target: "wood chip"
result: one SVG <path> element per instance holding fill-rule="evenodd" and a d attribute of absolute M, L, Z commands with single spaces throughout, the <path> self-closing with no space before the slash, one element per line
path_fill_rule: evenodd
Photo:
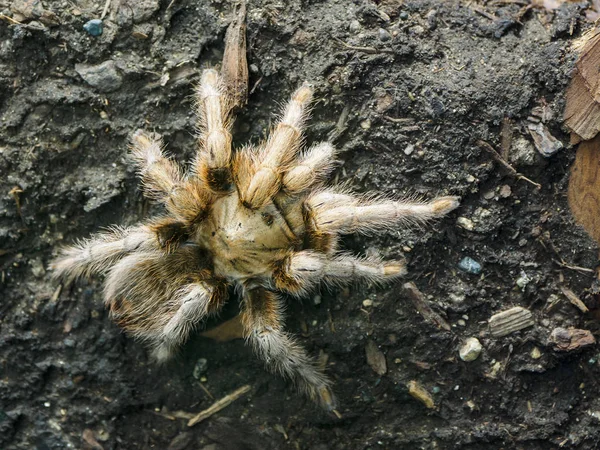
<path fill-rule="evenodd" d="M 573 48 L 580 50 L 580 54 L 573 77 L 566 93 L 566 104 L 564 114 L 565 125 L 584 140 L 592 139 L 600 130 L 600 73 L 597 69 L 600 65 L 600 32 L 594 30 L 585 34 Z"/>
<path fill-rule="evenodd" d="M 446 320 L 431 308 L 424 296 L 413 282 L 408 282 L 403 285 L 404 292 L 412 301 L 418 312 L 423 316 L 424 320 L 437 326 L 447 331 L 451 331 L 451 327 Z"/>
<path fill-rule="evenodd" d="M 595 344 L 596 342 L 595 338 L 589 330 L 585 330 L 572 328 L 567 329 L 558 327 L 553 330 L 550 336 L 550 342 L 554 345 L 554 349 L 558 351 L 572 351 L 584 347 Z"/>
<path fill-rule="evenodd" d="M 564 286 L 560 287 L 562 293 L 566 296 L 570 303 L 577 307 L 581 312 L 586 313 L 590 310 L 587 307 L 579 297 L 570 289 Z"/>
<path fill-rule="evenodd" d="M 568 191 L 568 199 L 570 208 L 577 222 L 582 225 L 587 232 L 596 242 L 600 243 L 600 180 L 598 162 L 598 155 L 600 155 L 600 135 L 589 141 L 582 142 L 578 147 L 575 161 L 571 168 L 571 172 Z M 598 123 L 600 124 L 600 115 Z"/>
<path fill-rule="evenodd" d="M 569 130 L 580 137 L 574 141 L 572 138 L 572 143 L 576 143 L 579 140 L 588 140 L 593 138 L 600 130 L 600 104 L 595 101 L 586 86 L 585 81 L 579 73 L 575 72 L 566 93 L 566 102 L 564 114 L 564 120 L 565 124 Z"/>
<path fill-rule="evenodd" d="M 210 417 L 216 413 L 220 411 L 226 407 L 246 393 L 250 391 L 251 387 L 249 385 L 245 385 L 228 395 L 219 400 L 205 410 L 202 411 L 195 416 L 191 419 L 189 421 L 187 425 L 190 427 Z"/>
<path fill-rule="evenodd" d="M 418 400 L 422 403 L 428 408 L 431 409 L 435 408 L 435 404 L 433 399 L 429 392 L 425 389 L 415 380 L 411 380 L 407 385 L 409 394 L 414 398 Z"/>
<path fill-rule="evenodd" d="M 532 313 L 527 309 L 520 307 L 514 307 L 510 309 L 496 314 L 491 317 L 488 322 L 490 332 L 493 337 L 501 337 L 529 327 L 535 324 Z"/>
<path fill-rule="evenodd" d="M 387 372 L 387 365 L 385 356 L 375 343 L 374 341 L 368 340 L 365 348 L 365 352 L 368 365 L 372 368 L 374 372 L 381 376 Z"/>

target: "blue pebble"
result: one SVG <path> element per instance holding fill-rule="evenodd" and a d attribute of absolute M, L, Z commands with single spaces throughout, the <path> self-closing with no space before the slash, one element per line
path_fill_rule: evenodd
<path fill-rule="evenodd" d="M 481 264 L 469 257 L 465 257 L 459 262 L 458 267 L 465 272 L 472 274 L 480 274 L 482 269 Z"/>
<path fill-rule="evenodd" d="M 432 389 L 433 394 L 437 394 L 441 392 L 441 390 L 438 386 L 434 386 Z"/>
<path fill-rule="evenodd" d="M 102 20 L 98 19 L 92 19 L 85 23 L 83 27 L 90 35 L 95 36 L 99 36 L 102 34 L 103 30 L 103 24 Z"/>

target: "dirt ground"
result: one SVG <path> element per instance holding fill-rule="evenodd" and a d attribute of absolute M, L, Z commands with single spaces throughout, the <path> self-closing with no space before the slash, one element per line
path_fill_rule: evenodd
<path fill-rule="evenodd" d="M 422 318 L 400 283 L 389 286 L 358 286 L 289 302 L 286 324 L 312 355 L 327 355 L 327 371 L 334 380 L 341 419 L 317 410 L 282 379 L 266 372 L 241 339 L 221 344 L 195 335 L 171 364 L 156 366 L 143 346 L 120 332 L 103 308 L 101 280 L 82 281 L 60 290 L 47 267 L 58 248 L 113 224 L 134 224 L 158 209 L 142 199 L 133 169 L 126 157 L 129 137 L 139 127 L 161 133 L 175 159 L 188 162 L 194 153 L 194 121 L 190 95 L 201 68 L 219 63 L 232 4 L 224 0 L 112 0 L 101 36 L 93 37 L 82 28 L 88 20 L 101 17 L 104 0 L 44 1 L 17 24 L 0 20 L 0 448 L 9 449 L 381 449 L 600 449 L 600 355 L 595 344 L 582 350 L 558 351 L 550 338 L 554 329 L 573 327 L 599 333 L 593 272 L 597 262 L 597 246 L 573 221 L 567 206 L 566 189 L 573 152 L 561 123 L 565 89 L 574 61 L 569 45 L 589 27 L 581 3 L 564 4 L 554 11 L 524 7 L 524 2 L 250 0 L 248 7 L 248 53 L 252 93 L 234 128 L 236 144 L 263 139 L 280 105 L 304 79 L 315 84 L 317 101 L 307 135 L 308 142 L 332 138 L 343 153 L 334 177 L 362 192 L 375 191 L 398 195 L 460 195 L 463 205 L 446 219 L 419 229 L 401 229 L 380 237 L 348 236 L 343 245 L 351 251 L 409 260 L 409 275 L 430 305 L 450 326 L 448 331 Z M 490 316 L 518 305 L 532 312 L 533 327 L 494 338 L 487 327 Z M 198 412 L 246 383 L 251 391 L 215 416 L 191 428 L 172 411 Z M 525 121 L 535 115 L 565 148 L 546 158 L 537 151 Z M 480 139 L 505 152 L 511 165 L 542 188 L 515 177 L 476 142 Z M 484 347 L 476 361 L 462 361 L 458 349 L 475 336 Z M 417 382 L 434 401 L 432 409 L 409 394 L 408 383 Z M 366 362 L 365 348 L 386 359 L 382 376 Z M 562 289 L 571 289 L 592 311 L 585 315 L 564 296 Z M 465 273 L 458 265 L 467 256 L 482 264 L 481 274 Z M 16 2 L 0 0 L 0 13 L 13 18 Z M 221 319 L 236 315 L 233 301 Z M 502 145 L 500 129 L 513 133 Z"/>

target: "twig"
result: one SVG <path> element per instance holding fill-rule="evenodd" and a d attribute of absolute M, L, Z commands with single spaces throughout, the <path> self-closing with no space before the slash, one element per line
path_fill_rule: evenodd
<path fill-rule="evenodd" d="M 0 13 L 0 19 L 2 19 L 12 24 L 17 25 L 26 25 L 10 17 Z"/>
<path fill-rule="evenodd" d="M 160 410 L 162 411 L 149 410 L 149 412 L 167 419 L 173 421 L 177 419 L 184 419 L 188 420 L 192 419 L 195 415 L 193 413 L 189 413 L 185 411 L 166 411 Z"/>
<path fill-rule="evenodd" d="M 111 0 L 106 0 L 105 3 L 102 14 L 100 18 L 102 21 L 108 12 L 111 2 Z"/>
<path fill-rule="evenodd" d="M 573 265 L 568 263 L 563 259 L 558 250 L 551 239 L 547 237 L 540 236 L 537 240 L 546 250 L 551 250 L 555 254 L 558 259 L 552 259 L 556 264 L 562 267 L 572 270 L 578 271 L 584 273 L 592 273 L 596 272 L 592 269 Z"/>
<path fill-rule="evenodd" d="M 414 119 L 410 118 L 396 118 L 389 116 L 385 115 L 384 118 L 389 121 L 394 123 L 409 124 L 414 122 Z"/>
<path fill-rule="evenodd" d="M 250 391 L 251 387 L 249 385 L 245 385 L 228 395 L 219 400 L 205 410 L 199 413 L 188 421 L 188 428 L 210 417 L 226 407 L 246 393 Z"/>
<path fill-rule="evenodd" d="M 205 383 L 200 382 L 199 384 L 201 388 L 207 395 L 211 400 L 214 400 L 214 397 L 206 387 L 204 384 Z"/>
<path fill-rule="evenodd" d="M 584 273 L 593 273 L 596 272 L 592 269 L 579 266 L 570 265 L 563 260 L 559 261 L 560 260 L 554 260 L 555 263 L 560 266 L 571 270 L 578 271 Z"/>
<path fill-rule="evenodd" d="M 570 302 L 572 304 L 576 307 L 582 312 L 585 313 L 589 312 L 589 310 L 583 301 L 570 289 L 564 286 L 560 286 L 561 291 Z"/>
<path fill-rule="evenodd" d="M 379 54 L 383 53 L 388 54 L 394 54 L 395 52 L 390 49 L 380 49 L 373 47 L 369 47 L 355 46 L 348 44 L 343 41 L 339 39 L 334 37 L 334 40 L 341 44 L 347 49 L 361 52 L 369 54 Z"/>
<path fill-rule="evenodd" d="M 19 186 L 14 186 L 9 192 L 9 193 L 13 198 L 15 202 L 18 215 L 22 218 L 21 207 L 21 205 L 19 195 L 20 194 L 24 192 Z"/>
<path fill-rule="evenodd" d="M 410 298 L 418 311 L 423 317 L 425 321 L 432 323 L 441 328 L 447 331 L 451 331 L 451 328 L 447 321 L 431 308 L 425 299 L 425 297 L 413 282 L 408 282 L 403 285 L 404 290 Z"/>
<path fill-rule="evenodd" d="M 541 189 L 541 184 L 535 182 L 525 176 L 514 169 L 509 163 L 504 160 L 501 156 L 491 145 L 486 142 L 482 140 L 478 140 L 476 143 L 478 146 L 487 152 L 498 162 L 502 165 L 514 176 L 518 179 L 524 180 L 539 189 Z"/>

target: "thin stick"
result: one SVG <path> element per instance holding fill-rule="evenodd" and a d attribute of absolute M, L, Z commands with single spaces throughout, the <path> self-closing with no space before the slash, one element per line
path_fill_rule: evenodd
<path fill-rule="evenodd" d="M 348 49 L 369 54 L 378 54 L 382 53 L 389 54 L 394 54 L 395 52 L 390 49 L 380 49 L 373 47 L 368 47 L 354 46 L 346 43 L 338 38 L 334 38 L 335 42 L 336 41 Z"/>
<path fill-rule="evenodd" d="M 521 179 L 531 184 L 541 190 L 541 184 L 535 182 L 518 172 L 507 162 L 501 156 L 491 145 L 486 142 L 482 140 L 478 140 L 476 143 L 478 146 L 487 152 L 498 162 L 503 166 L 514 176 L 518 179 Z"/>
<path fill-rule="evenodd" d="M 251 387 L 249 385 L 245 385 L 228 395 L 219 400 L 212 405 L 189 420 L 188 427 L 194 426 L 196 424 L 210 417 L 226 407 L 246 393 L 250 391 Z"/>
<path fill-rule="evenodd" d="M 104 19 L 104 18 L 108 12 L 111 2 L 111 0 L 106 0 L 103 11 L 101 15 L 101 20 Z"/>

